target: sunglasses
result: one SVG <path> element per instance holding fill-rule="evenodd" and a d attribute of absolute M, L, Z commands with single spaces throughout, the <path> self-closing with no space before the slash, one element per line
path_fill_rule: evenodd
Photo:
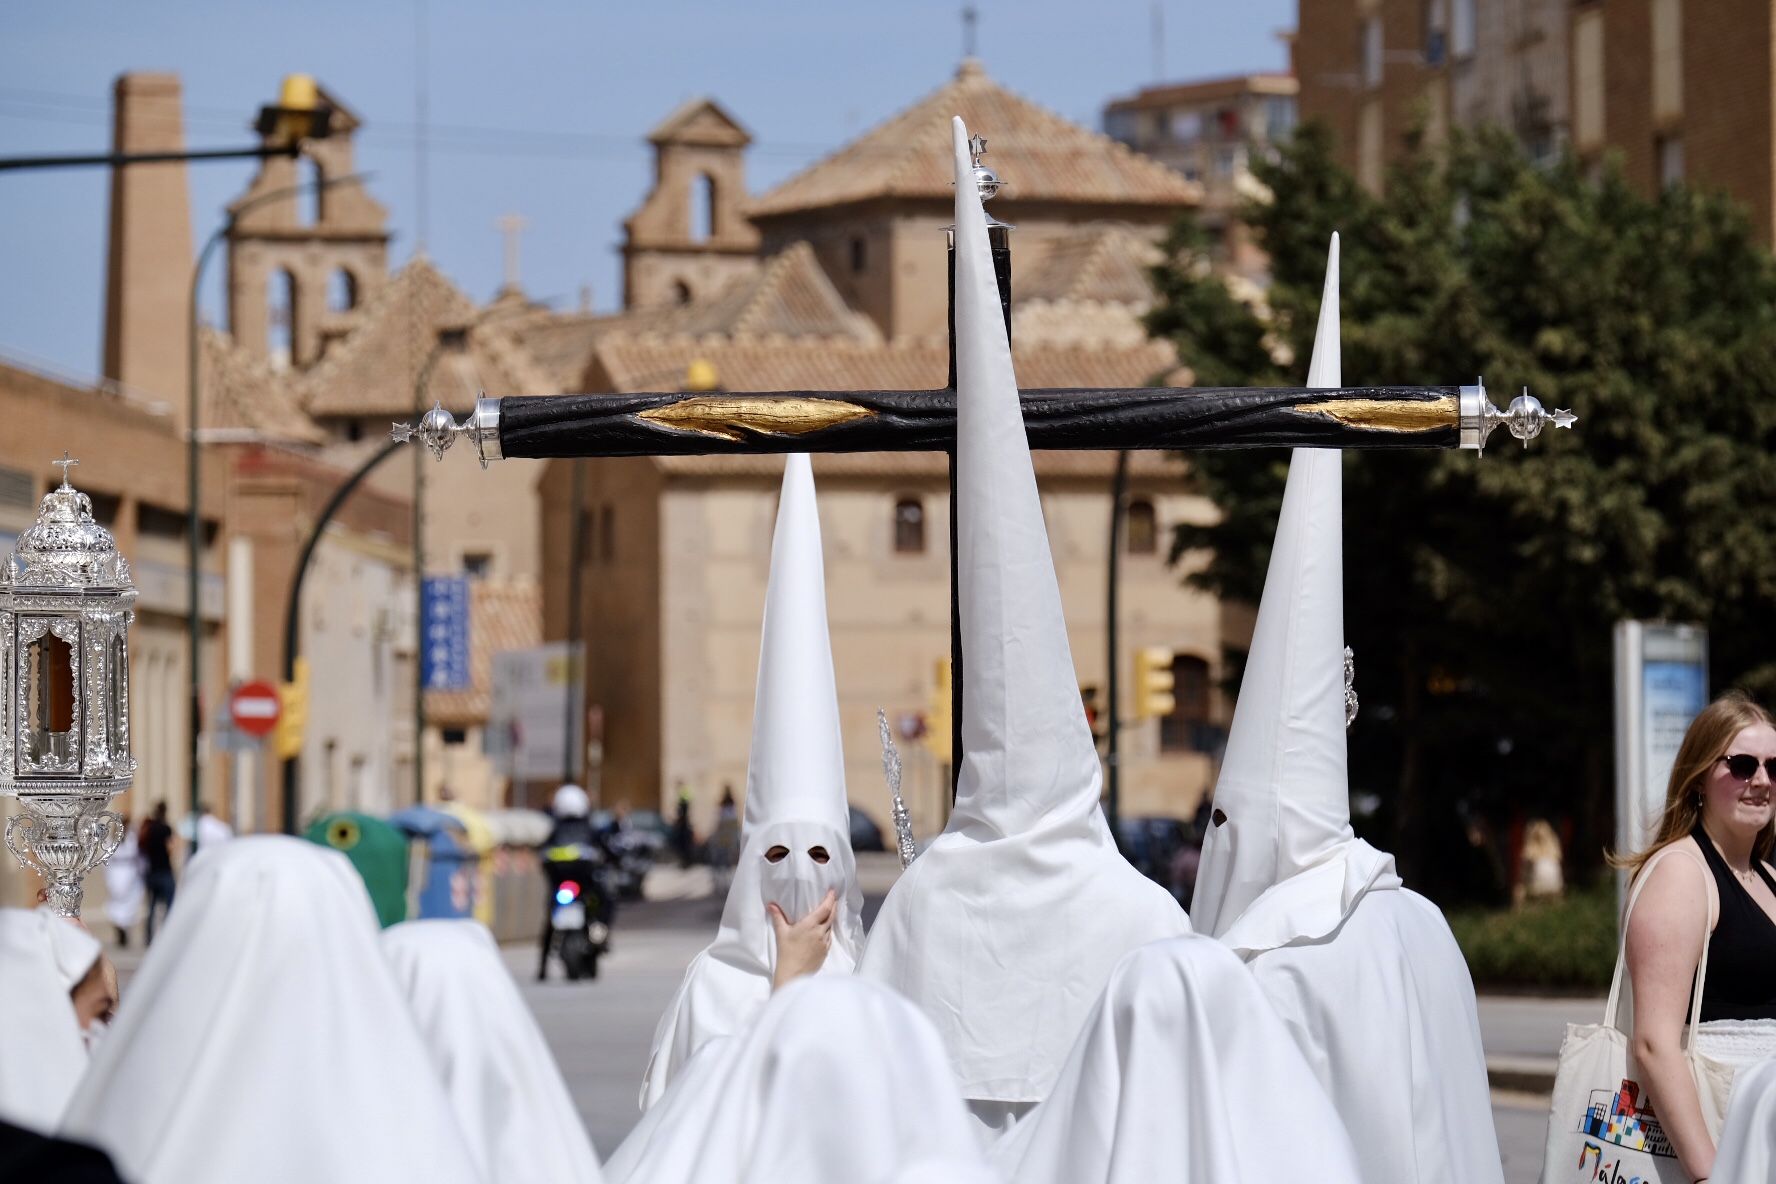
<path fill-rule="evenodd" d="M 1716 759 L 1727 764 L 1729 773 L 1737 780 L 1749 782 L 1755 774 L 1760 763 L 1759 759 L 1749 754 L 1731 754 Z M 1776 758 L 1770 758 L 1761 762 L 1767 774 L 1772 781 L 1776 781 Z"/>

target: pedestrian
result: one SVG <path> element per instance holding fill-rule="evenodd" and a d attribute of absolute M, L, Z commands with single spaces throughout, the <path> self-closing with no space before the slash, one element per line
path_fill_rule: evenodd
<path fill-rule="evenodd" d="M 1632 1052 L 1644 1075 L 1647 1093 L 1658 1100 L 1658 1118 L 1682 1167 L 1699 1181 L 1714 1175 L 1719 1115 L 1707 1112 L 1692 1073 L 1688 1046 L 1730 1071 L 1776 1055 L 1776 870 L 1770 862 L 1776 839 L 1772 793 L 1776 770 L 1776 725 L 1768 711 L 1743 694 L 1729 693 L 1711 703 L 1691 722 L 1674 761 L 1656 837 L 1648 849 L 1612 860 L 1631 872 L 1631 884 L 1646 880 L 1627 921 L 1626 964 L 1633 997 Z M 1701 983 L 1700 1024 L 1685 1040 L 1697 980 Z"/>
<path fill-rule="evenodd" d="M 195 830 L 197 846 L 199 850 L 221 844 L 235 837 L 234 829 L 228 823 L 217 816 L 208 804 L 200 804 Z"/>
<path fill-rule="evenodd" d="M 163 922 L 170 910 L 175 890 L 175 877 L 173 869 L 173 855 L 174 833 L 167 821 L 167 805 L 164 800 L 156 803 L 151 813 L 142 823 L 138 837 L 147 895 L 144 942 L 151 945 L 154 937 L 156 907 L 161 909 Z"/>
<path fill-rule="evenodd" d="M 128 948 L 129 930 L 140 918 L 145 890 L 142 859 L 136 830 L 126 822 L 123 838 L 118 848 L 105 865 L 104 876 L 107 894 L 104 910 L 115 931 L 119 948 Z"/>
<path fill-rule="evenodd" d="M 690 869 L 695 856 L 693 831 L 690 818 L 692 792 L 684 781 L 680 779 L 676 788 L 676 804 L 672 832 L 672 844 L 679 858 L 681 869 Z"/>

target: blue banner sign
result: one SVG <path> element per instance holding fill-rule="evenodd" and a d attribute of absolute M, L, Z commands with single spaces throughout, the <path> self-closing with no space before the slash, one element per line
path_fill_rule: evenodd
<path fill-rule="evenodd" d="M 420 639 L 423 685 L 430 691 L 466 690 L 470 685 L 470 604 L 468 579 L 460 576 L 426 577 L 423 581 Z"/>

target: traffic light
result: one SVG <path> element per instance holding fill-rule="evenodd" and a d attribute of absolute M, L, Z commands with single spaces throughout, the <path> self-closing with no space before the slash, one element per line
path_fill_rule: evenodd
<path fill-rule="evenodd" d="M 273 738 L 274 752 L 280 759 L 287 760 L 299 756 L 302 749 L 306 726 L 309 694 L 309 667 L 306 659 L 299 657 L 294 662 L 293 681 L 279 685 L 280 712 Z"/>
<path fill-rule="evenodd" d="M 935 663 L 934 682 L 923 743 L 939 763 L 947 765 L 952 762 L 952 672 L 950 658 L 940 658 Z"/>
<path fill-rule="evenodd" d="M 1172 650 L 1162 647 L 1141 647 L 1134 652 L 1134 716 L 1138 719 L 1156 718 L 1171 715 L 1175 709 L 1173 662 L 1174 654 Z"/>

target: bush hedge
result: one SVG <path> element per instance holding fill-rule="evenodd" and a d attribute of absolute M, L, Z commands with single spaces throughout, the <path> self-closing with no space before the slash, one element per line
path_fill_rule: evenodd
<path fill-rule="evenodd" d="M 1570 892 L 1559 900 L 1532 903 L 1519 910 L 1462 910 L 1448 914 L 1449 924 L 1465 956 L 1477 988 L 1602 992 L 1608 989 L 1617 952 L 1616 902 L 1614 876 L 1606 876 L 1597 886 Z"/>

